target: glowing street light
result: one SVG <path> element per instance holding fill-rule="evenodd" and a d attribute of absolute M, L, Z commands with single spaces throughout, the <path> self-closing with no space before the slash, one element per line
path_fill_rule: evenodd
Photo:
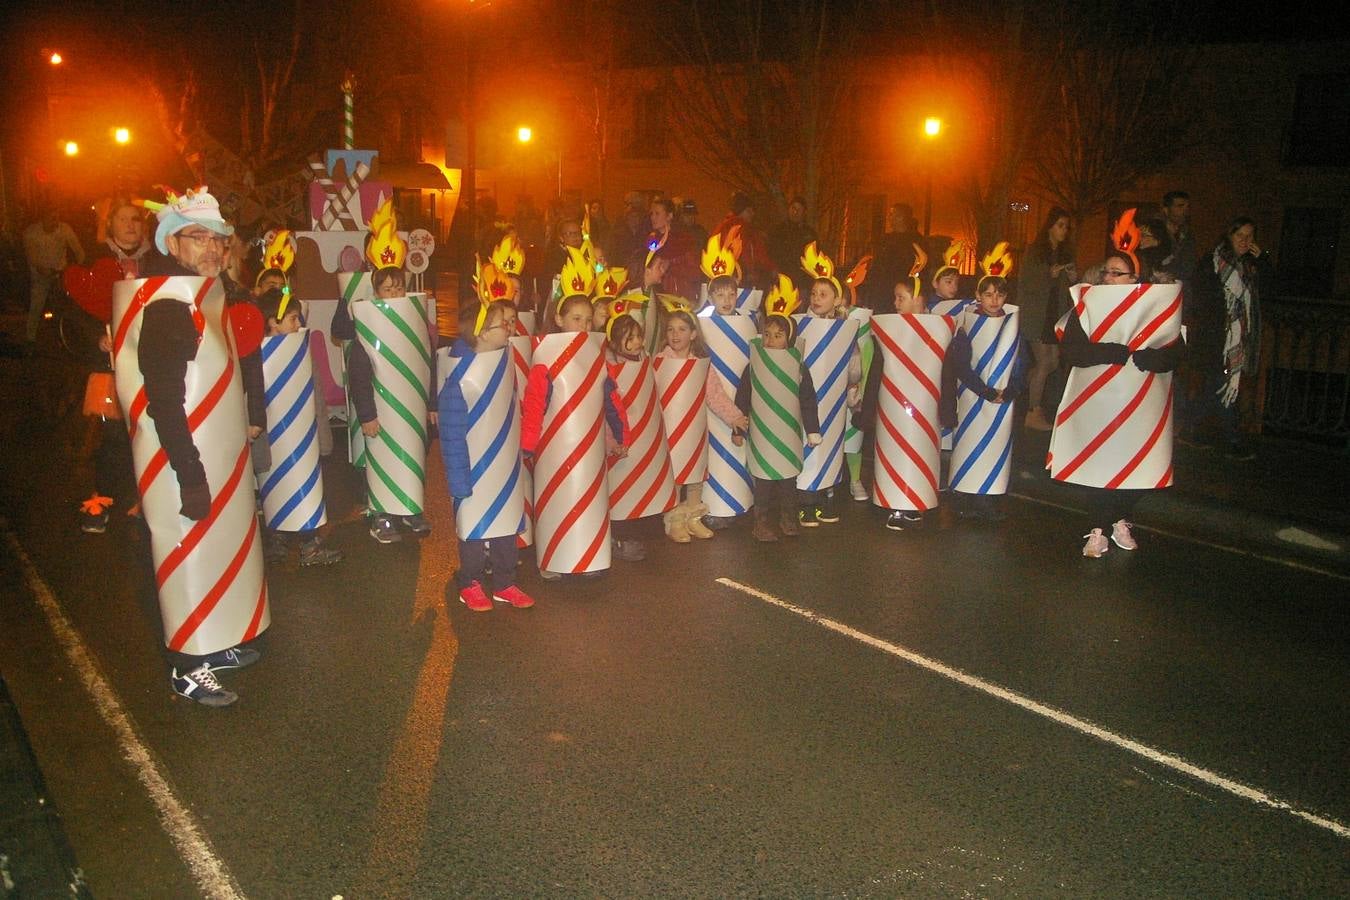
<path fill-rule="evenodd" d="M 120 145 L 125 145 L 129 143 L 131 139 L 131 134 L 128 128 L 124 127 L 116 127 L 113 133 L 114 141 Z"/>
<path fill-rule="evenodd" d="M 62 54 L 53 50 L 49 55 L 48 60 L 49 64 L 53 66 L 58 66 L 62 64 L 64 60 Z"/>
<path fill-rule="evenodd" d="M 78 155 L 79 151 L 79 145 L 74 140 L 65 142 L 64 147 L 65 156 L 74 157 Z"/>
<path fill-rule="evenodd" d="M 931 146 L 928 156 L 924 226 L 923 233 L 926 238 L 931 235 L 931 222 L 934 162 Z M 943 122 L 937 117 L 927 117 L 923 123 L 923 133 L 930 144 L 937 139 L 941 132 Z"/>
<path fill-rule="evenodd" d="M 938 136 L 941 132 L 942 122 L 940 118 L 934 117 L 929 117 L 925 119 L 923 127 L 924 133 L 930 139 Z"/>
<path fill-rule="evenodd" d="M 532 139 L 533 136 L 531 127 L 526 126 L 522 126 L 517 129 L 517 138 L 520 143 L 525 144 L 529 143 Z"/>

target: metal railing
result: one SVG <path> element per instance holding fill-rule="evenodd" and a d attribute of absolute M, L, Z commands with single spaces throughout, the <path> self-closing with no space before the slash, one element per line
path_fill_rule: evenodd
<path fill-rule="evenodd" d="M 1350 305 L 1317 299 L 1283 298 L 1262 305 L 1262 328 L 1257 403 L 1262 432 L 1324 446 L 1350 450 Z"/>

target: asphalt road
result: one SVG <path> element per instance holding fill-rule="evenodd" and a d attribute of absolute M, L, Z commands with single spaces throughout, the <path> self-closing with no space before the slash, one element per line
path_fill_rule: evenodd
<path fill-rule="evenodd" d="M 1057 510 L 1013 500 L 1006 524 L 889 534 L 862 504 L 849 504 L 844 522 L 774 546 L 755 545 L 744 528 L 684 547 L 653 538 L 650 558 L 592 582 L 541 583 L 525 563 L 521 583 L 540 600 L 533 610 L 474 614 L 445 596 L 454 561 L 453 527 L 440 481 L 433 481 L 430 540 L 378 547 L 352 517 L 353 478 L 341 463 L 328 466 L 343 565 L 313 572 L 286 565 L 270 573 L 274 613 L 261 664 L 223 677 L 242 697 L 232 709 L 208 710 L 170 696 L 143 531 L 119 513 L 106 536 L 79 535 L 72 508 L 83 486 L 77 423 L 34 418 L 9 421 L 0 467 L 7 519 L 0 548 L 0 662 L 93 893 L 98 897 L 571 896 L 1344 896 L 1350 893 L 1350 607 L 1347 581 L 1148 534 L 1139 553 L 1079 558 L 1081 525 Z M 853 633 L 831 629 L 720 578 L 829 618 Z M 102 675 L 101 710 L 89 689 L 91 671 Z M 72 642 L 85 646 L 91 661 L 71 664 Z M 52 630 L 52 609 L 70 624 L 69 634 Z"/>

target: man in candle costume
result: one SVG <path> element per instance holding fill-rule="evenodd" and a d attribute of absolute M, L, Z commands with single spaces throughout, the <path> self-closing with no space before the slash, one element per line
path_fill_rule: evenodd
<path fill-rule="evenodd" d="M 222 291 L 217 281 L 225 261 L 225 243 L 233 228 L 222 219 L 217 201 L 203 188 L 175 197 L 159 209 L 155 244 L 166 256 L 143 274 L 167 276 L 120 283 L 114 306 L 114 349 L 118 388 L 132 432 L 141 493 L 150 529 L 166 637 L 172 659 L 171 682 L 175 693 L 211 707 L 230 705 L 238 696 L 220 685 L 215 672 L 250 665 L 260 657 L 257 649 L 238 645 L 253 639 L 270 623 L 250 480 L 241 478 L 242 463 L 235 464 L 235 478 L 218 465 L 219 445 L 228 444 L 227 459 L 234 456 L 234 438 L 243 446 L 244 397 L 233 357 L 237 352 L 225 334 Z M 162 466 L 166 461 L 177 481 L 178 505 L 168 496 Z M 224 387 L 216 394 L 204 378 Z M 211 552 L 222 540 L 228 551 Z M 138 414 L 142 408 L 153 429 Z"/>

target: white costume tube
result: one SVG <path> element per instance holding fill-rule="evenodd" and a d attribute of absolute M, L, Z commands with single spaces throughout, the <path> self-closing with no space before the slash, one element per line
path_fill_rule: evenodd
<path fill-rule="evenodd" d="M 752 378 L 749 447 L 749 471 L 757 479 L 782 480 L 794 477 L 802 470 L 803 444 L 799 392 L 803 363 L 797 349 L 772 350 L 764 347 L 761 339 L 752 340 L 748 378 Z"/>
<path fill-rule="evenodd" d="M 274 335 L 264 339 L 261 348 L 267 415 L 267 432 L 272 465 L 269 471 L 258 476 L 264 519 L 268 528 L 286 532 L 308 532 L 326 523 L 323 483 L 320 470 L 319 425 L 315 410 L 313 368 L 309 353 L 309 331 L 302 329 L 289 335 Z"/>
<path fill-rule="evenodd" d="M 645 357 L 635 361 L 626 361 L 608 366 L 610 376 L 615 382 L 619 399 L 628 421 L 630 442 L 626 455 L 611 461 L 608 477 L 611 520 L 631 520 L 662 513 L 674 507 L 678 502 L 656 389 L 655 377 L 650 360 Z"/>
<path fill-rule="evenodd" d="M 1047 464 L 1054 479 L 1088 486 L 1112 489 L 1156 489 L 1172 485 L 1172 373 L 1143 372 L 1129 362 L 1125 364 L 1071 368 L 1051 439 Z M 1070 290 L 1080 322 L 1092 343 L 1123 343 L 1131 349 L 1160 348 L 1175 342 L 1181 334 L 1180 285 L 1076 285 Z"/>
<path fill-rule="evenodd" d="M 737 446 L 732 442 L 732 429 L 717 416 L 709 414 L 707 419 L 709 438 L 707 481 L 709 489 L 703 498 L 712 516 L 729 517 L 746 512 L 753 503 L 753 484 L 747 464 L 747 445 Z M 702 333 L 712 366 L 722 380 L 730 400 L 734 401 L 737 390 L 746 371 L 749 358 L 750 342 L 756 333 L 754 322 L 746 316 L 712 316 L 700 320 Z"/>
<path fill-rule="evenodd" d="M 556 333 L 540 339 L 534 350 L 533 365 L 547 368 L 552 392 L 543 417 L 540 437 L 535 450 L 534 503 L 536 551 L 540 570 L 564 573 L 608 570 L 611 560 L 609 500 L 606 482 L 605 444 L 601 429 L 607 427 L 603 414 L 605 369 L 602 333 Z"/>
<path fill-rule="evenodd" d="M 872 317 L 872 332 L 876 338 L 879 357 L 872 362 L 882 367 L 877 406 L 873 494 L 873 503 L 885 509 L 923 511 L 937 506 L 940 470 L 939 418 L 942 364 L 956 327 L 952 317 L 927 314 L 886 314 Z"/>
<path fill-rule="evenodd" d="M 950 484 L 954 491 L 972 494 L 1004 494 L 1009 483 L 1013 398 L 1008 396 L 1003 404 L 986 401 L 964 386 L 957 385 L 957 424 L 953 443 Z M 1004 316 L 996 318 L 983 315 L 973 308 L 967 309 L 956 317 L 957 325 L 968 334 L 972 346 L 972 370 L 991 388 L 1002 389 L 1009 385 L 1019 346 L 1018 309 L 1012 305 L 1004 305 Z"/>
<path fill-rule="evenodd" d="M 471 541 L 518 535 L 524 526 L 525 512 L 520 437 L 520 410 L 511 348 L 504 348 L 463 358 L 451 356 L 448 349 L 438 350 L 438 373 L 445 371 L 443 382 L 457 383 L 465 401 L 468 419 L 466 439 L 472 480 L 470 496 L 455 500 L 456 531 L 460 540 Z"/>
<path fill-rule="evenodd" d="M 516 336 L 530 336 L 536 334 L 536 313 L 532 310 L 523 310 L 517 309 L 516 332 Z"/>
<path fill-rule="evenodd" d="M 871 365 L 880 365 L 875 360 L 875 344 L 872 338 L 871 320 L 872 310 L 862 307 L 854 307 L 848 311 L 849 318 L 858 321 L 857 344 L 861 366 L 861 376 L 857 388 L 860 393 L 868 381 Z M 847 454 L 859 453 L 863 449 L 864 437 L 862 431 L 855 422 L 853 409 L 846 407 L 846 417 L 843 450 Z"/>
<path fill-rule="evenodd" d="M 676 484 L 699 484 L 705 480 L 708 462 L 707 436 L 708 416 L 705 394 L 709 360 L 696 358 L 682 359 L 657 357 L 653 361 L 658 397 L 662 412 L 663 426 L 669 450 L 673 477 Z"/>
<path fill-rule="evenodd" d="M 799 335 L 797 345 L 801 350 L 804 364 L 810 372 L 817 399 L 822 443 L 815 447 L 806 447 L 802 468 L 797 480 L 798 490 L 817 491 L 832 487 L 838 482 L 843 463 L 843 442 L 845 433 L 848 366 L 856 345 L 859 322 L 854 318 L 830 319 L 803 316 L 798 319 Z"/>
<path fill-rule="evenodd" d="M 375 512 L 403 516 L 417 515 L 423 511 L 427 437 L 426 428 L 431 355 L 424 307 L 413 297 L 374 299 L 353 304 L 351 309 L 359 346 L 368 354 L 372 365 L 376 407 L 381 432 L 366 444 L 368 498 Z"/>
<path fill-rule="evenodd" d="M 115 378 L 119 399 L 127 418 L 143 512 L 148 525 L 166 645 L 173 651 L 200 656 L 224 650 L 256 637 L 271 623 L 249 467 L 250 457 L 245 429 L 246 407 L 232 334 L 225 314 L 224 293 L 218 280 L 181 276 L 116 282 L 113 292 Z M 210 514 L 199 522 L 181 516 L 181 491 L 153 422 L 146 413 L 146 395 L 138 356 L 144 307 L 152 302 L 181 303 L 200 314 L 201 335 L 195 358 L 187 364 L 184 407 L 211 493 Z"/>
<path fill-rule="evenodd" d="M 530 369 L 532 362 L 534 338 L 527 336 L 511 337 L 509 342 L 512 351 L 513 365 L 516 378 L 516 390 L 518 399 L 524 397 Z M 534 537 L 533 494 L 533 476 L 530 468 L 522 466 L 521 474 L 524 508 L 524 526 L 517 538 L 518 547 L 524 548 L 532 545 Z"/>

